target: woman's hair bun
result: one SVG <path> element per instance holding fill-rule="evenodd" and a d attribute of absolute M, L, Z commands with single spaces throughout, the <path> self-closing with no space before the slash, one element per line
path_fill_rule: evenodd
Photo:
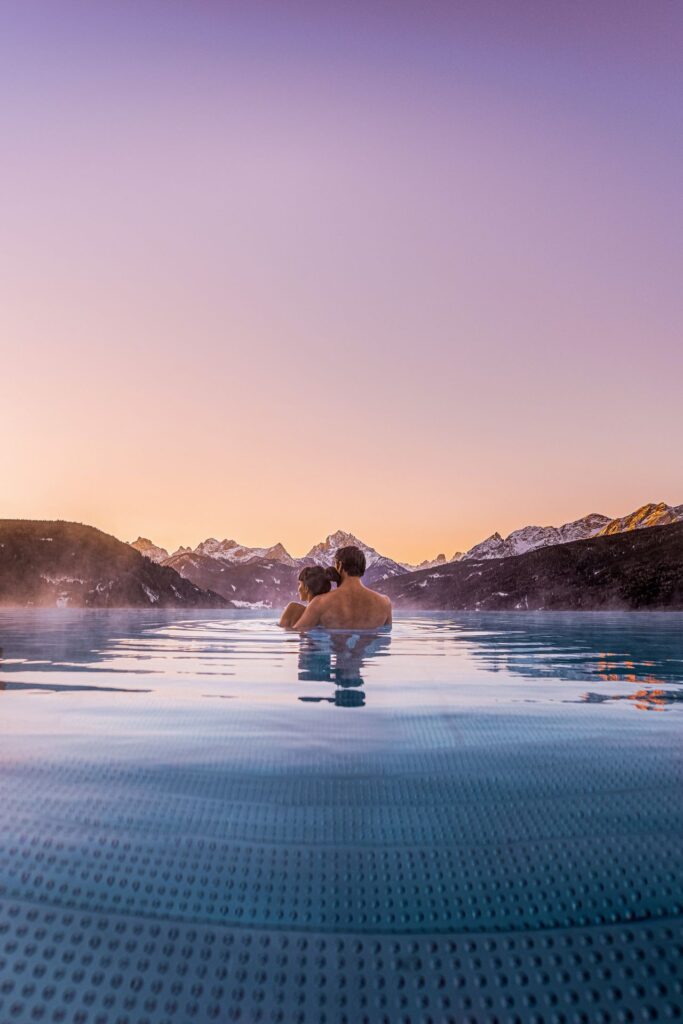
<path fill-rule="evenodd" d="M 338 585 L 341 583 L 341 577 L 334 567 L 324 567 L 319 565 L 305 566 L 300 572 L 298 578 L 307 588 L 314 597 L 329 592 L 331 588 L 331 583 Z"/>

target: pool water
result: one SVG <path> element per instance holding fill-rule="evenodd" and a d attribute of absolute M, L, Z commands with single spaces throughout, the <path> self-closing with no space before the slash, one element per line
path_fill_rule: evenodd
<path fill-rule="evenodd" d="M 283 634 L 272 614 L 0 611 L 0 826 L 0 1023 L 50 1021 L 72 1024 L 174 1024 L 208 1021 L 446 1024 L 450 1022 L 601 1022 L 681 1019 L 681 989 L 683 649 L 682 614 L 427 614 L 398 616 L 391 634 Z"/>

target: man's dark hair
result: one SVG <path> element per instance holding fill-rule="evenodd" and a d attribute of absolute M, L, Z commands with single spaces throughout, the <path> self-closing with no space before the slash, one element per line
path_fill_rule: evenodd
<path fill-rule="evenodd" d="M 365 573 L 366 567 L 366 560 L 364 552 L 359 548 L 355 546 L 346 546 L 337 550 L 335 556 L 335 563 L 340 564 L 343 571 L 349 576 L 360 577 Z"/>

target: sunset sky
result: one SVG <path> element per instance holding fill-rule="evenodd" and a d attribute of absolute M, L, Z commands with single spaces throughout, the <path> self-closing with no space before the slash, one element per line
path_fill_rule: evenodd
<path fill-rule="evenodd" d="M 683 5 L 663 0 L 550 2 L 212 2 L 208 0 L 7 0 L 0 5 L 2 244 L 0 248 L 0 337 L 3 392 L 0 407 L 0 517 L 77 519 L 132 541 L 139 533 L 170 548 L 218 535 L 256 546 L 281 541 L 295 555 L 337 528 L 348 529 L 393 558 L 414 560 L 464 549 L 494 531 L 567 521 L 592 511 L 621 515 L 650 499 L 683 503 L 682 92 Z"/>

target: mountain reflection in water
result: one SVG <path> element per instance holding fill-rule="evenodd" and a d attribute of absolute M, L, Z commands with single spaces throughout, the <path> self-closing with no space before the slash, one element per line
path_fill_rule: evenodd
<path fill-rule="evenodd" d="M 683 702 L 683 690 L 650 689 L 643 688 L 629 694 L 608 695 L 590 692 L 585 693 L 580 700 L 584 703 L 603 703 L 611 701 L 630 701 L 637 710 L 651 710 L 664 711 L 667 705 L 676 703 Z"/>

